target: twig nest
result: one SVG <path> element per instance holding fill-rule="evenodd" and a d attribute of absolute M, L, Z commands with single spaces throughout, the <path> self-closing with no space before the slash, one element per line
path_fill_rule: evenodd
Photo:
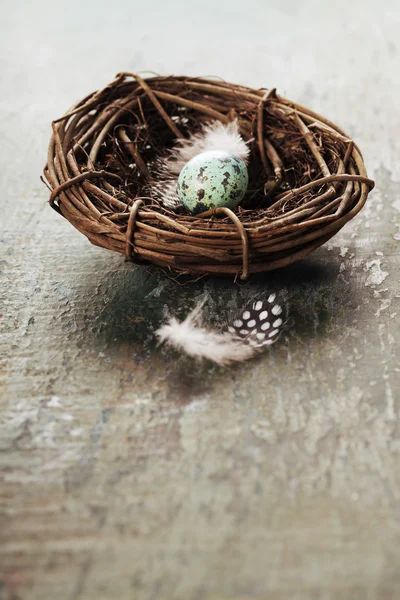
<path fill-rule="evenodd" d="M 237 155 L 221 150 L 210 150 L 197 155 L 184 166 L 179 176 L 178 183 L 178 197 L 186 209 L 192 213 L 197 214 L 215 208 L 225 207 L 234 210 L 244 197 L 248 184 L 248 174 L 246 165 Z"/>
<path fill-rule="evenodd" d="M 254 89 L 210 79 L 185 77 L 151 77 L 145 80 L 135 74 L 120 73 L 112 83 L 82 100 L 67 114 L 54 122 L 45 174 L 51 188 L 50 205 L 67 219 L 94 244 L 124 254 L 127 260 L 142 264 L 153 264 L 178 273 L 203 274 L 227 274 L 244 278 L 250 274 L 279 268 L 305 257 L 333 236 L 362 209 L 375 182 L 368 178 L 360 150 L 342 130 L 327 119 L 306 108 L 277 95 L 275 90 Z M 194 138 L 208 122 L 234 123 L 249 150 L 248 163 L 249 186 L 241 204 L 233 210 L 225 206 L 196 214 L 168 209 L 152 191 L 157 165 L 179 141 Z"/>

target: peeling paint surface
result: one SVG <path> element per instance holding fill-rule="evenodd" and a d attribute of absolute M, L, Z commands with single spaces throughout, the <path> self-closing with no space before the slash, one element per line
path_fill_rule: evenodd
<path fill-rule="evenodd" d="M 231 1 L 229 17 L 221 5 L 205 1 L 201 8 L 179 1 L 146 5 L 119 0 L 114 4 L 69 1 L 68 7 L 42 0 L 31 5 L 16 3 L 2 9 L 0 128 L 1 195 L 0 272 L 0 600 L 315 600 L 390 600 L 400 598 L 400 445 L 399 428 L 400 172 L 399 53 L 399 8 L 396 2 L 359 1 L 322 4 L 315 1 L 241 4 Z M 336 121 L 358 141 L 376 187 L 362 212 L 334 238 L 305 261 L 237 287 L 223 279 L 207 278 L 183 288 L 164 275 L 124 263 L 121 257 L 95 247 L 47 206 L 47 191 L 38 179 L 46 157 L 51 119 L 122 70 L 140 71 L 146 69 L 166 73 L 212 74 L 255 87 L 276 86 L 281 94 L 297 100 Z M 156 346 L 153 333 L 168 310 L 182 317 L 206 293 L 208 317 L 229 319 L 251 300 L 264 293 L 276 293 L 285 309 L 286 326 L 280 340 L 260 357 L 231 369 L 199 364 Z M 171 44 L 171 30 L 178 22 L 180 35 Z"/>

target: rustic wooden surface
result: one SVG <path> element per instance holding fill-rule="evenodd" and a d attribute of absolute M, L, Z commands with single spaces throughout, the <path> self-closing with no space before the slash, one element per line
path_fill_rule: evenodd
<path fill-rule="evenodd" d="M 393 1 L 283 2 L 150 2 L 46 2 L 2 4 L 1 37 L 1 277 L 2 307 L 0 433 L 0 600 L 250 600 L 384 600 L 400 598 L 399 294 L 400 187 L 399 146 L 399 4 Z M 81 97 L 106 83 L 117 71 L 146 69 L 163 73 L 212 74 L 253 86 L 276 86 L 282 94 L 306 104 L 337 122 L 359 142 L 376 186 L 364 211 L 326 246 L 298 266 L 252 280 L 247 286 L 234 288 L 227 280 L 206 279 L 183 289 L 161 274 L 152 275 L 123 262 L 121 258 L 93 246 L 46 205 L 47 191 L 39 181 L 50 134 L 50 122 Z M 199 365 L 155 347 L 152 333 L 166 308 L 183 312 L 207 291 L 210 310 L 221 316 L 274 289 L 289 315 L 283 337 L 268 353 L 235 369 Z"/>

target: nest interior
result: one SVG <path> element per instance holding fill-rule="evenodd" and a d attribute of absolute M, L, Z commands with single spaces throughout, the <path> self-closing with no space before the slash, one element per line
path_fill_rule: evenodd
<path fill-rule="evenodd" d="M 119 73 L 111 84 L 85 98 L 65 115 L 54 122 L 44 174 L 51 187 L 50 205 L 66 218 L 94 244 L 124 254 L 127 260 L 143 264 L 154 264 L 180 273 L 193 274 L 228 274 L 246 279 L 249 274 L 279 268 L 305 257 L 325 242 L 361 210 L 374 183 L 367 175 L 360 150 L 344 132 L 325 118 L 278 95 L 275 90 L 257 90 L 216 80 L 201 78 L 156 76 L 145 79 L 131 73 Z M 148 191 L 153 176 L 151 168 L 158 156 L 164 156 L 177 140 L 199 130 L 203 123 L 217 119 L 226 124 L 234 118 L 238 118 L 240 133 L 250 146 L 249 188 L 243 202 L 234 212 L 226 208 L 214 209 L 195 216 L 184 211 L 174 212 L 165 208 Z"/>

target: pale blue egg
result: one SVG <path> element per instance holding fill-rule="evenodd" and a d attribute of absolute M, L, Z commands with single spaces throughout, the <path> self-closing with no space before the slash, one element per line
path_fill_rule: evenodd
<path fill-rule="evenodd" d="M 248 172 L 245 164 L 237 155 L 221 150 L 205 151 L 197 155 L 184 166 L 179 176 L 177 190 L 179 199 L 187 210 L 194 214 L 218 207 L 226 207 L 234 210 L 246 194 L 248 183 Z"/>

